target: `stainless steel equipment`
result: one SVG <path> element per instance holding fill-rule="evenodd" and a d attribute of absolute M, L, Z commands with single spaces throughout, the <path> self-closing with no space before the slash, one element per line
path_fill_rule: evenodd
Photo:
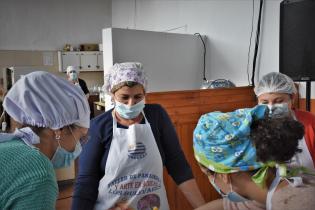
<path fill-rule="evenodd" d="M 210 89 L 223 88 L 227 88 L 236 87 L 234 83 L 229 80 L 225 79 L 218 79 L 214 80 L 207 80 L 202 83 L 201 88 L 202 89 Z"/>

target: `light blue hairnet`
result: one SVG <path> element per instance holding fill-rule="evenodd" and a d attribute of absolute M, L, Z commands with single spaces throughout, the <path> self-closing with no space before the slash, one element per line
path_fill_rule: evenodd
<path fill-rule="evenodd" d="M 88 102 L 84 94 L 80 88 L 59 77 L 47 72 L 37 71 L 24 76 L 15 83 L 9 91 L 4 99 L 3 104 L 4 110 L 16 121 L 24 125 L 27 125 L 39 127 L 45 127 L 53 129 L 58 129 L 68 125 L 75 124 L 82 127 L 89 128 L 90 122 L 90 110 Z"/>
<path fill-rule="evenodd" d="M 292 79 L 286 75 L 278 72 L 272 72 L 263 76 L 256 87 L 255 87 L 254 91 L 257 97 L 265 93 L 280 93 L 293 94 L 297 93 L 297 91 L 294 83 Z"/>

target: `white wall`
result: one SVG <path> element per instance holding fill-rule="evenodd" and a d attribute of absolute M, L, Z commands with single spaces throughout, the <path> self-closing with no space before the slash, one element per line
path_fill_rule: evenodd
<path fill-rule="evenodd" d="M 102 29 L 111 26 L 111 0 L 91 0 L 87 1 L 83 0 L 29 0 L 25 1 L 19 0 L 0 0 L 0 50 L 61 50 L 66 43 L 77 45 L 83 43 L 101 43 L 102 37 Z"/>
<path fill-rule="evenodd" d="M 104 73 L 108 72 L 108 67 L 112 66 L 115 63 L 119 63 L 129 61 L 136 61 L 142 63 L 148 79 L 148 92 L 153 92 L 177 90 L 188 90 L 199 89 L 202 81 L 203 61 L 202 45 L 198 37 L 193 35 L 157 32 L 125 29 L 110 28 L 103 30 L 103 49 L 104 61 L 108 61 L 104 63 Z"/>
<path fill-rule="evenodd" d="M 198 32 L 208 37 L 207 42 L 207 79 L 215 79 L 222 78 L 229 79 L 239 86 L 248 85 L 247 72 L 247 58 L 250 36 L 253 7 L 252 0 L 114 0 L 112 3 L 112 27 L 128 28 L 144 30 L 163 31 L 178 27 L 180 28 L 171 32 L 192 34 Z M 281 0 L 265 0 L 263 18 L 261 31 L 260 50 L 257 62 L 256 75 L 256 81 L 265 74 L 272 71 L 279 71 L 279 24 L 280 4 Z M 259 0 L 254 0 L 254 27 L 252 40 L 251 57 L 249 67 L 250 74 L 252 69 L 252 58 L 254 50 L 255 33 L 259 9 Z M 313 84 L 312 93 L 315 98 L 315 84 Z"/>
<path fill-rule="evenodd" d="M 29 0 L 25 1 L 17 0 L 0 0 L 0 50 L 59 50 L 67 43 L 73 44 L 88 43 L 101 43 L 101 29 L 109 27 L 116 27 L 158 31 L 165 31 L 173 28 L 181 27 L 171 32 L 192 34 L 198 32 L 207 36 L 207 79 L 225 78 L 231 80 L 238 85 L 248 85 L 247 73 L 246 68 L 251 25 L 252 7 L 252 0 L 92 0 L 88 1 L 80 0 Z M 257 76 L 259 77 L 271 71 L 278 71 L 279 61 L 279 5 L 282 0 L 266 0 L 265 6 L 261 40 L 260 56 L 258 61 Z M 254 32 L 252 40 L 254 42 L 259 0 L 255 0 L 255 7 Z M 313 83 L 312 94 L 315 98 L 315 84 Z M 253 62 L 250 62 L 250 70 Z M 252 54 L 254 48 L 252 44 Z"/>

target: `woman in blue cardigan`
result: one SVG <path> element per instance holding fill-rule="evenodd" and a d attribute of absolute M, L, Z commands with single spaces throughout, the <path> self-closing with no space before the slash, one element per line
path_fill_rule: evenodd
<path fill-rule="evenodd" d="M 79 165 L 79 173 L 76 181 L 72 209 L 149 209 L 155 209 L 168 210 L 169 208 L 163 180 L 163 165 L 167 170 L 193 207 L 197 207 L 203 204 L 204 200 L 196 184 L 190 167 L 181 149 L 176 132 L 166 112 L 159 104 L 145 104 L 146 78 L 140 63 L 121 63 L 113 66 L 105 77 L 105 90 L 112 95 L 115 103 L 114 109 L 108 111 L 92 120 L 89 132 L 89 140 L 83 150 Z"/>

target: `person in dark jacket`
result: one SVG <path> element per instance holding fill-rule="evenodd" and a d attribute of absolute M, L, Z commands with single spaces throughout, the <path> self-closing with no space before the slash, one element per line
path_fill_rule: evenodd
<path fill-rule="evenodd" d="M 67 72 L 67 80 L 74 84 L 75 85 L 79 86 L 82 90 L 88 99 L 89 99 L 89 91 L 86 82 L 82 79 L 79 78 L 79 74 L 80 72 L 78 68 L 79 67 L 73 66 L 68 66 L 67 69 L 66 74 Z"/>

